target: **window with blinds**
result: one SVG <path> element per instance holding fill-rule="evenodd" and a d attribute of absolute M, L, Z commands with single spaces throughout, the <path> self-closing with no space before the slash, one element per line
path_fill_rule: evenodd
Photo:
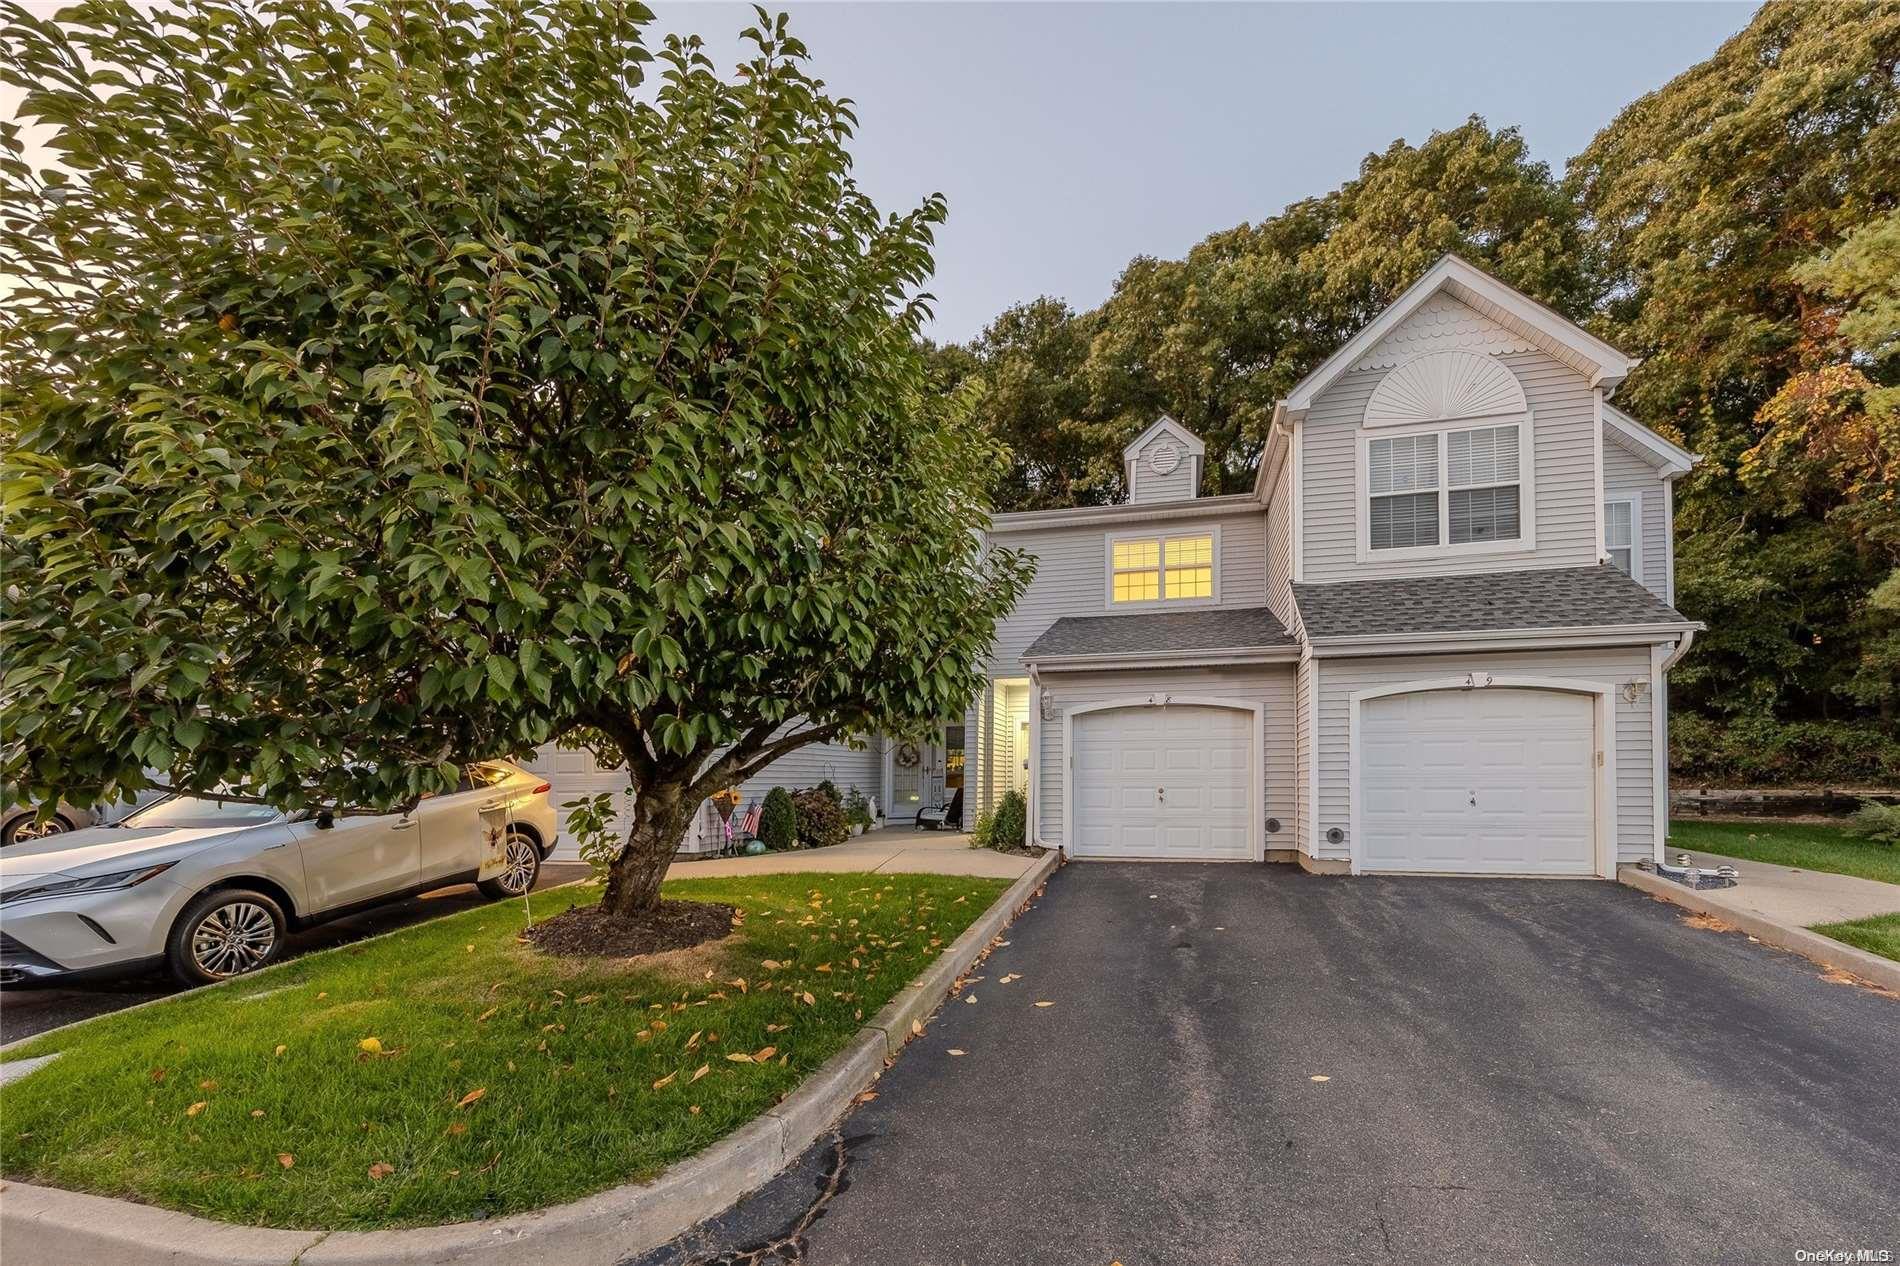
<path fill-rule="evenodd" d="M 1110 542 L 1110 602 L 1116 605 L 1168 600 L 1212 600 L 1215 596 L 1215 558 L 1214 537 L 1211 533 L 1166 537 L 1114 540 Z"/>
<path fill-rule="evenodd" d="M 1522 474 L 1519 425 L 1514 424 L 1371 439 L 1367 444 L 1367 544 L 1377 550 L 1508 541 L 1521 537 L 1520 491 Z"/>

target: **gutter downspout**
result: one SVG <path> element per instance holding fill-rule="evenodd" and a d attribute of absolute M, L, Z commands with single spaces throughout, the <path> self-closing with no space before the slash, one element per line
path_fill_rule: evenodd
<path fill-rule="evenodd" d="M 1659 672 L 1666 675 L 1687 653 L 1693 644 L 1695 633 L 1693 627 L 1684 630 L 1675 648 L 1662 662 L 1659 667 Z"/>

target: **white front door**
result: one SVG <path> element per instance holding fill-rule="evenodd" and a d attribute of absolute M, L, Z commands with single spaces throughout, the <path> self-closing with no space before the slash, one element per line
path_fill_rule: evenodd
<path fill-rule="evenodd" d="M 1078 713 L 1071 719 L 1073 825 L 1069 850 L 1076 856 L 1202 860 L 1249 860 L 1255 857 L 1249 830 L 1251 787 L 1260 774 L 1252 750 L 1253 713 L 1198 704 L 1116 708 Z"/>
<path fill-rule="evenodd" d="M 1358 777 L 1362 779 L 1354 850 L 1361 870 L 1512 874 L 1595 874 L 1594 699 L 1586 694 L 1495 687 L 1475 690 L 1434 690 L 1368 699 L 1362 703 Z"/>
<path fill-rule="evenodd" d="M 892 794 L 886 817 L 893 821 L 913 821 L 920 809 L 941 805 L 945 800 L 946 752 L 942 744 L 901 741 L 892 749 Z"/>

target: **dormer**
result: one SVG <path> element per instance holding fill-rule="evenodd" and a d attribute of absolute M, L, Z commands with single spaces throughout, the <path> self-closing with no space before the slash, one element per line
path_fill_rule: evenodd
<path fill-rule="evenodd" d="M 1125 447 L 1123 454 L 1125 480 L 1130 504 L 1182 501 L 1198 497 L 1204 461 L 1205 443 L 1172 418 L 1162 415 Z"/>

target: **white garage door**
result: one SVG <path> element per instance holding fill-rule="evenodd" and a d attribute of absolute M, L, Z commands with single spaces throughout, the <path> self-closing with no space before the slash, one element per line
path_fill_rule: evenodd
<path fill-rule="evenodd" d="M 549 744 L 537 750 L 533 759 L 522 762 L 523 767 L 551 782 L 549 797 L 559 823 L 560 837 L 552 857 L 557 860 L 579 860 L 578 843 L 568 831 L 566 802 L 590 797 L 604 792 L 614 794 L 616 808 L 622 816 L 631 803 L 627 772 L 622 768 L 602 768 L 588 751 Z M 617 817 L 615 830 L 624 830 Z"/>
<path fill-rule="evenodd" d="M 1594 874 L 1594 704 L 1591 696 L 1542 690 L 1491 688 L 1476 690 L 1440 690 L 1369 699 L 1362 704 L 1360 746 L 1361 812 L 1356 849 L 1362 869 L 1511 874 Z"/>
<path fill-rule="evenodd" d="M 1233 709 L 1184 705 L 1111 709 L 1077 714 L 1072 723 L 1075 828 L 1070 849 L 1075 856 L 1180 859 L 1247 860 L 1255 856 L 1249 841 L 1249 795 L 1256 767 L 1252 754 L 1252 713 Z"/>

